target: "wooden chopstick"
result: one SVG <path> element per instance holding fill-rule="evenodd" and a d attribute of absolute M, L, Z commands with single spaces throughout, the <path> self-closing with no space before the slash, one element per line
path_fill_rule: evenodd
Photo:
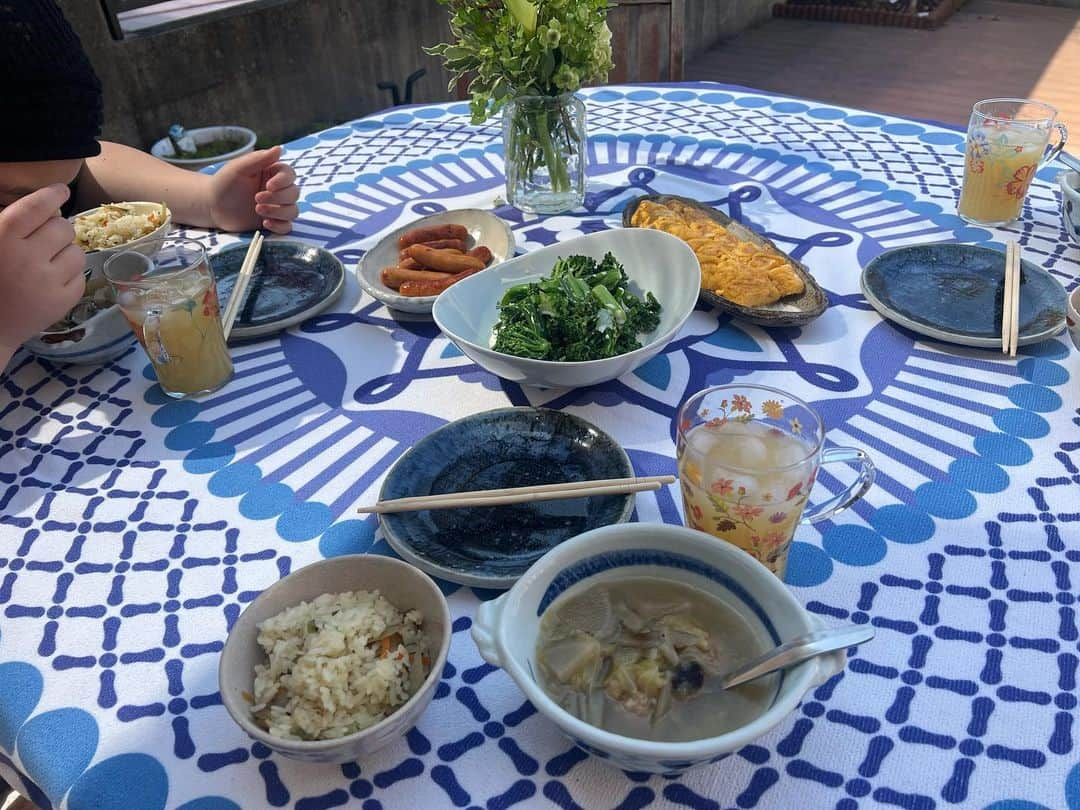
<path fill-rule="evenodd" d="M 1003 353 L 1015 358 L 1017 346 L 1019 321 L 1021 249 L 1017 242 L 1010 240 L 1006 245 L 1001 329 Z"/>
<path fill-rule="evenodd" d="M 222 318 L 222 325 L 225 339 L 227 340 L 246 293 L 248 284 L 262 248 L 263 238 L 261 232 L 256 232 L 250 243 L 239 271 L 225 313 Z"/>
<path fill-rule="evenodd" d="M 1012 304 L 1009 322 L 1009 357 L 1016 357 L 1016 342 L 1020 335 L 1020 270 L 1021 248 L 1020 243 L 1014 241 L 1013 246 Z"/>
<path fill-rule="evenodd" d="M 436 509 L 504 505 L 508 504 L 576 498 L 600 495 L 623 494 L 660 489 L 663 485 L 675 483 L 675 476 L 664 475 L 562 483 L 411 497 L 382 501 L 373 505 L 359 508 L 358 513 L 387 513 Z"/>
<path fill-rule="evenodd" d="M 1005 245 L 1005 260 L 1003 284 L 1002 312 L 1001 321 L 1001 342 L 1003 354 L 1008 354 L 1011 340 L 1011 322 L 1013 315 L 1013 303 L 1012 299 L 1013 291 L 1012 279 L 1013 271 L 1013 259 L 1016 243 L 1010 239 Z"/>

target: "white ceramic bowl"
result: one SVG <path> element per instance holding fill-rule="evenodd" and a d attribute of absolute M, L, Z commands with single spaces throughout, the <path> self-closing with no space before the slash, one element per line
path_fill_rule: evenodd
<path fill-rule="evenodd" d="M 130 327 L 118 306 L 113 305 L 70 330 L 43 332 L 23 345 L 28 352 L 55 362 L 69 364 L 96 364 L 106 362 L 122 354 L 135 339 Z M 165 221 L 152 232 L 122 245 L 85 253 L 87 282 L 104 282 L 104 265 L 107 259 L 118 253 L 133 250 L 148 256 L 156 254 L 167 237 L 171 226 L 171 212 L 167 211 Z M 141 212 L 159 209 L 161 203 L 139 201 L 124 203 Z M 100 209 L 93 208 L 70 217 L 71 221 Z"/>
<path fill-rule="evenodd" d="M 168 137 L 160 139 L 151 147 L 151 154 L 169 163 L 185 169 L 196 170 L 227 161 L 253 151 L 256 141 L 256 133 L 249 129 L 241 126 L 211 126 L 186 131 L 193 139 L 197 146 L 219 139 L 227 138 L 243 142 L 243 146 L 224 154 L 207 158 L 192 159 L 178 158 L 171 142 Z"/>
<path fill-rule="evenodd" d="M 1080 244 L 1080 173 L 1073 171 L 1061 172 L 1058 179 L 1062 192 L 1062 219 L 1064 229 L 1073 242 Z"/>
<path fill-rule="evenodd" d="M 490 249 L 493 257 L 490 268 L 512 257 L 515 251 L 515 239 L 510 226 L 492 213 L 477 209 L 461 209 L 430 215 L 401 226 L 385 236 L 370 250 L 364 255 L 357 267 L 357 278 L 362 288 L 369 294 L 389 307 L 404 312 L 430 314 L 437 296 L 413 297 L 403 295 L 382 283 L 380 275 L 383 268 L 396 265 L 399 259 L 398 238 L 407 231 L 421 227 L 429 227 L 446 224 L 458 224 L 464 226 L 469 233 L 467 248 L 483 245 Z"/>
<path fill-rule="evenodd" d="M 111 256 L 121 252 L 134 251 L 150 256 L 155 255 L 163 244 L 171 228 L 171 211 L 166 208 L 165 221 L 157 228 L 148 234 L 115 247 L 86 252 L 87 272 L 88 279 L 104 278 L 103 272 L 105 263 Z M 161 202 L 137 201 L 122 203 L 141 213 L 155 211 L 161 207 Z M 99 207 L 82 212 L 69 218 L 73 222 L 80 217 L 99 211 Z"/>
<path fill-rule="evenodd" d="M 762 636 L 779 643 L 823 627 L 823 623 L 809 615 L 778 578 L 744 551 L 697 531 L 674 525 L 632 523 L 607 526 L 586 532 L 558 546 L 536 563 L 505 595 L 479 606 L 471 631 L 483 660 L 506 670 L 535 708 L 585 751 L 620 769 L 658 773 L 675 773 L 720 760 L 777 726 L 792 712 L 806 693 L 843 669 L 847 655 L 843 651 L 807 661 L 785 672 L 773 705 L 749 724 L 716 737 L 686 742 L 653 742 L 614 734 L 588 724 L 562 709 L 542 689 L 532 674 L 538 669 L 535 658 L 540 618 L 549 605 L 561 595 L 600 582 L 631 578 L 652 577 L 684 583 L 711 593 L 738 610 Z"/>
<path fill-rule="evenodd" d="M 445 598 L 430 577 L 408 564 L 396 559 L 375 555 L 350 555 L 324 560 L 299 569 L 268 588 L 240 615 L 229 634 L 219 662 L 219 687 L 224 706 L 232 718 L 248 736 L 287 757 L 304 761 L 326 763 L 350 762 L 371 754 L 398 739 L 414 726 L 433 698 L 447 659 L 452 631 L 450 614 Z M 361 590 L 379 590 L 400 610 L 419 609 L 424 617 L 422 631 L 426 636 L 433 663 L 431 671 L 417 692 L 391 715 L 365 730 L 336 739 L 313 741 L 286 740 L 270 734 L 256 725 L 251 718 L 249 702 L 243 696 L 252 692 L 255 664 L 267 660 L 257 641 L 257 625 L 287 608 L 327 593 Z"/>
<path fill-rule="evenodd" d="M 673 339 L 694 309 L 700 290 L 700 265 L 691 248 L 683 240 L 657 230 L 633 228 L 608 230 L 583 236 L 520 256 L 492 269 L 464 279 L 439 295 L 432 312 L 438 326 L 464 353 L 482 367 L 502 378 L 525 385 L 559 388 L 585 387 L 618 378 L 653 358 Z M 600 261 L 608 251 L 623 265 L 630 280 L 630 289 L 640 296 L 650 290 L 662 306 L 659 325 L 652 335 L 644 336 L 639 349 L 610 358 L 579 362 L 558 362 L 521 358 L 497 352 L 490 348 L 492 329 L 498 318 L 498 304 L 507 288 L 549 275 L 558 258 L 582 254 Z"/>
<path fill-rule="evenodd" d="M 1071 338 L 1078 351 L 1080 351 L 1080 286 L 1072 291 L 1067 300 L 1067 309 L 1066 318 L 1067 328 Z"/>
<path fill-rule="evenodd" d="M 44 332 L 24 343 L 24 348 L 32 354 L 57 363 L 70 364 L 100 364 L 119 356 L 135 341 L 135 336 L 117 304 L 113 305 L 73 328 L 62 332 Z"/>

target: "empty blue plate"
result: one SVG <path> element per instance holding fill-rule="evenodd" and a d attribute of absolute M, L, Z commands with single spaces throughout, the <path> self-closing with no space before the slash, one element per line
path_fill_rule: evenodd
<path fill-rule="evenodd" d="M 298 241 L 267 239 L 264 243 L 247 288 L 246 296 L 234 323 L 230 338 L 251 338 L 271 334 L 298 324 L 329 306 L 340 296 L 344 286 L 344 270 L 339 260 L 329 251 Z M 244 242 L 224 249 L 210 256 L 210 262 L 215 278 L 221 309 L 225 309 L 248 248 L 248 243 Z"/>
<path fill-rule="evenodd" d="M 903 247 L 882 253 L 866 266 L 861 277 L 862 291 L 869 303 L 884 317 L 915 332 L 947 342 L 977 347 L 1000 348 L 1004 267 L 1004 254 L 993 249 L 961 244 L 939 243 Z M 1044 270 L 1024 259 L 1021 268 L 1018 344 L 1031 344 L 1051 338 L 1064 328 L 1066 292 L 1060 282 Z"/>
<path fill-rule="evenodd" d="M 521 407 L 492 410 L 460 419 L 432 432 L 401 456 L 387 476 L 380 493 L 380 500 L 426 495 L 633 476 L 632 466 L 625 452 L 612 438 L 581 418 L 555 410 Z M 434 576 L 469 586 L 507 589 L 543 554 L 568 538 L 600 526 L 626 521 L 633 512 L 634 495 L 613 495 L 477 508 L 464 508 L 383 514 L 379 517 L 386 540 L 401 557 Z"/>

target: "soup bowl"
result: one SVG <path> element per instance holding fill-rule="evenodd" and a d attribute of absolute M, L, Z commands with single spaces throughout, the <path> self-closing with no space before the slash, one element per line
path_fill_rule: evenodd
<path fill-rule="evenodd" d="M 847 659 L 844 651 L 812 659 L 784 672 L 770 706 L 746 724 L 716 736 L 681 742 L 659 742 L 619 735 L 589 724 L 563 709 L 547 695 L 534 674 L 540 670 L 535 656 L 542 615 L 551 604 L 565 594 L 572 596 L 593 585 L 644 578 L 680 583 L 706 592 L 736 611 L 750 626 L 764 645 L 777 645 L 799 635 L 822 629 L 824 623 L 808 614 L 776 576 L 745 552 L 699 531 L 671 524 L 614 524 L 586 532 L 556 547 L 537 562 L 505 595 L 479 606 L 471 632 L 483 660 L 506 671 L 536 708 L 582 749 L 611 765 L 629 771 L 673 774 L 721 760 L 783 722 L 809 690 L 841 671 Z"/>
<path fill-rule="evenodd" d="M 1067 301 L 1067 314 L 1066 319 L 1068 331 L 1073 343 L 1076 347 L 1077 351 L 1080 351 L 1080 287 L 1073 290 Z"/>

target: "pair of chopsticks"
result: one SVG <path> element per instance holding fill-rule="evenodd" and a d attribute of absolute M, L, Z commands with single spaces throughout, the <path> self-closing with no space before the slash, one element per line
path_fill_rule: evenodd
<path fill-rule="evenodd" d="M 1001 335 L 1002 341 L 1002 352 L 1011 357 L 1015 357 L 1017 348 L 1020 294 L 1021 256 L 1021 248 L 1016 241 L 1011 240 L 1006 244 Z"/>
<path fill-rule="evenodd" d="M 663 475 L 562 483 L 411 497 L 382 501 L 370 506 L 362 507 L 357 510 L 360 514 L 375 513 L 383 514 L 396 512 L 471 507 L 479 507 L 586 497 L 602 495 L 612 495 L 654 490 L 675 482 L 675 475 Z"/>
<path fill-rule="evenodd" d="M 234 285 L 226 310 L 222 318 L 222 325 L 225 339 L 228 340 L 233 324 L 243 302 L 250 279 L 262 248 L 263 238 L 262 233 L 257 231 L 250 243 Z"/>

